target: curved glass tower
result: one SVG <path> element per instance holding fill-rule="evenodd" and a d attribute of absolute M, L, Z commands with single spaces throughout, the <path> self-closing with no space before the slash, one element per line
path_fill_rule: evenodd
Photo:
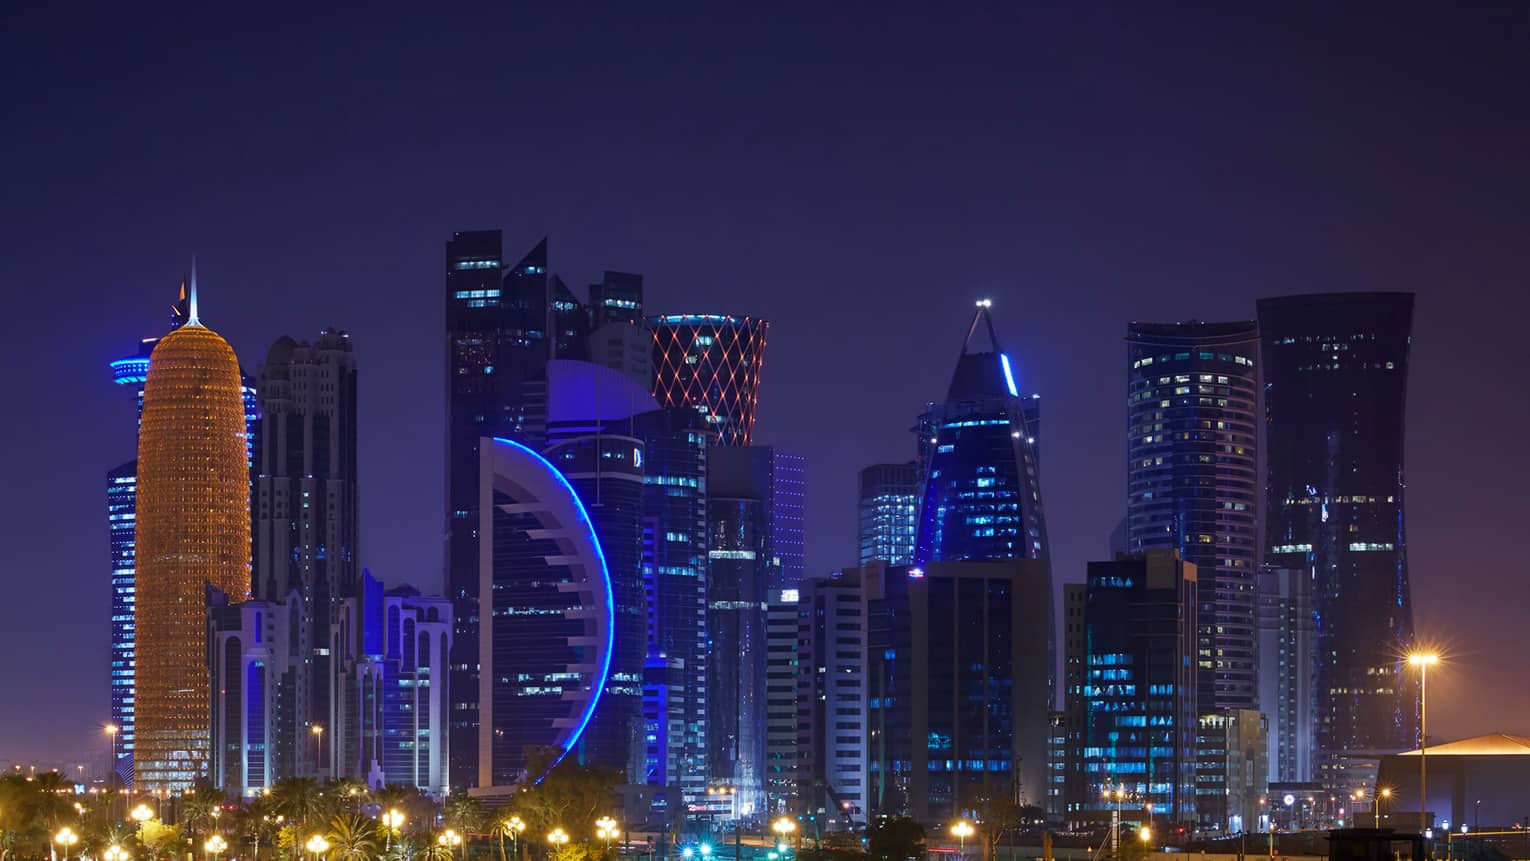
<path fill-rule="evenodd" d="M 930 432 L 926 480 L 914 552 L 915 562 L 1025 558 L 1045 560 L 1049 556 L 1039 478 L 1038 440 L 1031 406 L 1019 396 L 1010 359 L 1002 351 L 993 328 L 988 300 L 981 301 L 965 338 L 945 402 L 937 405 L 921 422 Z M 987 334 L 991 349 L 981 352 L 972 348 L 980 329 Z"/>
<path fill-rule="evenodd" d="M 1402 660 L 1414 636 L 1404 525 L 1404 424 L 1413 299 L 1410 293 L 1337 293 L 1260 300 L 1258 314 L 1263 347 L 1267 460 L 1265 558 L 1274 567 L 1304 571 L 1312 578 L 1317 651 L 1315 716 L 1318 780 L 1335 789 L 1372 785 L 1379 756 L 1413 747 L 1417 729 L 1413 680 Z"/>
<path fill-rule="evenodd" d="M 239 601 L 249 595 L 251 554 L 246 422 L 239 364 L 228 342 L 196 320 L 194 275 L 191 312 L 187 323 L 159 340 L 152 353 L 145 384 L 138 452 L 135 611 L 136 659 L 136 780 L 140 789 L 187 789 L 207 770 L 209 755 L 210 680 L 206 661 L 206 584 Z"/>
<path fill-rule="evenodd" d="M 1137 555 L 1150 549 L 1173 548 L 1198 568 L 1199 629 L 1196 647 L 1199 711 L 1256 708 L 1255 606 L 1257 519 L 1257 325 L 1252 321 L 1231 322 L 1133 323 L 1128 325 L 1127 418 L 1127 534 L 1129 551 Z"/>
<path fill-rule="evenodd" d="M 614 648 L 615 608 L 610 574 L 591 518 L 572 485 L 550 462 L 528 447 L 510 440 L 483 438 L 480 443 L 480 591 L 481 595 L 478 758 L 478 787 L 509 787 L 527 779 L 538 780 L 580 742 L 607 682 Z"/>

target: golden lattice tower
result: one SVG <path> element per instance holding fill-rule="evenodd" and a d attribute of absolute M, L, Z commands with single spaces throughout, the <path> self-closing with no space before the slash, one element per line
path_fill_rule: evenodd
<path fill-rule="evenodd" d="M 210 682 L 206 659 L 206 584 L 218 588 L 233 601 L 245 600 L 250 590 L 249 474 L 246 457 L 246 429 L 238 359 L 226 340 L 197 322 L 194 276 L 188 322 L 161 339 L 152 351 L 145 387 L 139 437 L 136 536 L 136 717 L 135 774 L 137 786 L 151 790 L 185 789 L 206 772 L 209 756 Z"/>

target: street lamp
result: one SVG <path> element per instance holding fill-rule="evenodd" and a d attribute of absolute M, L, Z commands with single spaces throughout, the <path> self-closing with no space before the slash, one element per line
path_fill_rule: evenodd
<path fill-rule="evenodd" d="M 79 841 L 79 837 L 69 827 L 63 827 L 54 837 L 54 841 L 63 847 L 64 858 L 68 859 L 70 848 Z"/>
<path fill-rule="evenodd" d="M 215 860 L 227 847 L 227 844 L 220 834 L 213 834 L 204 844 L 204 859 L 206 853 L 210 853 Z"/>
<path fill-rule="evenodd" d="M 517 815 L 513 815 L 505 822 L 505 827 L 512 839 L 512 848 L 517 859 L 519 859 L 518 840 L 520 833 L 524 831 L 527 827 L 526 823 Z"/>
<path fill-rule="evenodd" d="M 115 724 L 107 723 L 103 728 L 109 739 L 109 759 L 105 785 L 109 790 L 112 786 L 117 756 L 116 740 L 119 729 Z M 108 819 L 112 818 L 111 810 L 108 810 Z"/>
<path fill-rule="evenodd" d="M 566 831 L 560 827 L 556 827 L 548 834 L 547 839 L 552 848 L 554 855 L 560 847 L 568 843 L 570 838 Z"/>
<path fill-rule="evenodd" d="M 321 857 L 329 848 L 329 844 L 326 838 L 320 834 L 313 834 L 305 844 L 305 848 L 317 858 Z"/>
<path fill-rule="evenodd" d="M 130 816 L 133 820 L 141 824 L 155 817 L 154 812 L 146 803 L 141 803 L 131 811 Z"/>
<path fill-rule="evenodd" d="M 779 851 L 785 852 L 785 842 L 788 836 L 797 830 L 797 823 L 793 819 L 784 816 L 779 818 L 772 824 L 772 828 L 778 835 Z"/>
<path fill-rule="evenodd" d="M 385 828 L 385 851 L 391 848 L 391 838 L 396 830 L 400 829 L 405 820 L 404 814 L 396 809 L 390 809 L 382 814 L 380 818 Z"/>
<path fill-rule="evenodd" d="M 611 841 L 615 838 L 619 836 L 618 824 L 612 817 L 606 816 L 596 822 L 597 829 L 596 837 L 605 840 L 607 854 L 609 854 Z"/>
<path fill-rule="evenodd" d="M 111 844 L 102 854 L 104 861 L 131 861 L 131 855 L 117 844 Z"/>
<path fill-rule="evenodd" d="M 453 829 L 449 828 L 437 837 L 438 844 L 449 848 L 454 856 L 456 848 L 462 845 L 463 837 Z"/>
<path fill-rule="evenodd" d="M 1408 657 L 1409 664 L 1418 668 L 1420 676 L 1420 737 L 1421 741 L 1420 752 L 1420 830 L 1425 827 L 1427 801 L 1426 788 L 1427 724 L 1427 668 L 1439 662 L 1439 656 L 1434 653 L 1413 652 Z"/>
<path fill-rule="evenodd" d="M 1139 839 L 1145 844 L 1150 844 L 1152 839 L 1152 831 L 1150 826 L 1144 825 L 1139 830 Z"/>
<path fill-rule="evenodd" d="M 951 826 L 951 833 L 959 838 L 959 857 L 964 857 L 964 853 L 965 839 L 974 834 L 974 829 L 972 825 L 964 820 L 960 820 Z"/>
<path fill-rule="evenodd" d="M 1122 802 L 1124 798 L 1124 786 L 1119 786 L 1113 791 L 1107 787 L 1102 788 L 1102 796 L 1108 804 L 1113 797 L 1116 803 L 1112 818 L 1111 835 L 1112 856 L 1117 856 L 1119 849 L 1119 829 Z"/>
<path fill-rule="evenodd" d="M 316 750 L 315 773 L 316 777 L 322 769 L 322 736 L 324 729 L 322 725 L 318 724 L 312 724 L 310 730 L 315 739 Z"/>

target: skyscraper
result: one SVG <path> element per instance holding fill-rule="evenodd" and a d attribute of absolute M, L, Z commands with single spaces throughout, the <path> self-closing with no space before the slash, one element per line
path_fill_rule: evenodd
<path fill-rule="evenodd" d="M 675 315 L 650 318 L 649 325 L 654 334 L 655 396 L 663 407 L 686 406 L 696 410 L 716 428 L 723 446 L 751 444 L 768 323 L 764 320 L 728 315 Z"/>
<path fill-rule="evenodd" d="M 1200 630 L 1197 647 L 1199 711 L 1254 708 L 1257 702 L 1256 635 L 1254 621 L 1257 535 L 1256 376 L 1257 325 L 1252 321 L 1224 323 L 1129 323 L 1127 337 L 1127 533 L 1129 553 L 1172 547 L 1197 568 Z"/>
<path fill-rule="evenodd" d="M 1260 704 L 1269 721 L 1267 761 L 1271 778 L 1284 782 L 1306 782 L 1312 780 L 1315 736 L 1315 674 L 1318 657 L 1315 651 L 1315 620 L 1312 601 L 1312 574 L 1309 568 L 1283 569 L 1265 565 L 1259 570 L 1258 607 Z"/>
<path fill-rule="evenodd" d="M 1196 816 L 1197 710 L 1197 675 L 1195 663 L 1198 606 L 1196 565 L 1180 560 L 1175 549 L 1154 549 L 1145 554 L 1089 563 L 1085 614 L 1087 669 L 1083 768 L 1089 809 L 1105 814 L 1116 802 L 1102 798 L 1102 790 L 1121 790 L 1137 804 L 1148 803 L 1169 821 L 1188 822 Z"/>
<path fill-rule="evenodd" d="M 117 729 L 114 745 L 115 759 L 113 769 L 117 779 L 128 786 L 133 782 L 131 765 L 135 736 L 134 707 L 135 640 L 134 631 L 135 594 L 135 535 L 137 463 L 134 459 L 108 472 L 106 486 L 111 570 L 111 651 L 110 666 L 111 722 Z"/>
<path fill-rule="evenodd" d="M 864 566 L 877 559 L 892 565 L 906 565 L 912 562 L 922 486 L 922 481 L 917 462 L 876 464 L 860 471 L 858 511 L 859 563 Z"/>
<path fill-rule="evenodd" d="M 641 783 L 643 770 L 642 697 L 648 638 L 648 612 L 642 563 L 643 540 L 644 441 L 636 432 L 635 415 L 653 412 L 657 407 L 648 389 L 617 370 L 589 362 L 558 359 L 547 363 L 547 439 L 543 454 L 573 487 L 593 522 L 610 577 L 615 622 L 612 655 L 600 706 L 578 744 L 581 763 L 621 770 L 629 783 Z"/>
<path fill-rule="evenodd" d="M 884 576 L 885 566 L 878 564 L 828 575 L 806 578 L 797 592 L 799 625 L 798 650 L 795 656 L 798 747 L 798 771 L 805 812 L 818 818 L 825 829 L 853 823 L 863 826 L 871 820 L 866 784 L 868 748 L 877 738 L 867 731 L 867 585 Z"/>
<path fill-rule="evenodd" d="M 1316 672 L 1317 780 L 1337 789 L 1371 785 L 1380 755 L 1413 747 L 1416 734 L 1413 688 L 1402 659 L 1414 637 L 1405 537 L 1404 421 L 1413 296 L 1406 293 L 1337 293 L 1265 299 L 1258 303 L 1265 381 L 1266 459 L 1265 560 L 1276 567 L 1313 572 L 1318 662 Z"/>
<path fill-rule="evenodd" d="M 707 671 L 709 660 L 706 623 L 708 558 L 707 483 L 708 450 L 717 438 L 712 426 L 694 411 L 680 406 L 641 415 L 634 419 L 635 432 L 644 440 L 643 568 L 649 613 L 649 658 L 657 676 L 651 692 L 665 701 L 650 704 L 657 721 L 661 710 L 667 727 L 648 770 L 657 776 L 648 781 L 679 788 L 682 799 L 693 800 L 705 793 L 707 770 Z"/>
<path fill-rule="evenodd" d="M 336 688 L 338 655 L 327 637 L 340 600 L 355 593 L 359 570 L 359 511 L 357 481 L 357 369 L 348 334 L 327 328 L 313 345 L 282 336 L 272 346 L 258 374 L 264 443 L 255 486 L 255 597 L 276 604 L 296 595 L 302 603 L 302 630 L 295 633 L 303 647 L 294 658 L 289 721 L 277 729 L 270 741 L 282 775 L 338 774 L 335 753 L 340 722 Z M 316 724 L 329 731 L 315 746 L 309 729 Z"/>
<path fill-rule="evenodd" d="M 136 542 L 136 778 L 140 788 L 185 789 L 208 770 L 210 694 L 206 660 L 205 583 L 240 599 L 250 592 L 250 530 L 248 442 L 238 360 L 226 341 L 197 321 L 194 274 L 188 322 L 160 340 L 153 350 L 146 381 L 139 443 Z"/>
<path fill-rule="evenodd" d="M 610 576 L 592 520 L 574 489 L 554 465 L 528 447 L 507 439 L 484 439 L 480 445 L 481 467 L 480 533 L 484 536 L 478 593 L 486 597 L 480 635 L 478 786 L 490 794 L 505 792 L 524 779 L 537 779 L 578 745 L 602 698 L 614 648 L 615 610 Z"/>
<path fill-rule="evenodd" d="M 1039 475 L 1038 437 L 1028 421 L 1009 357 L 1002 351 L 994 330 L 988 300 L 980 302 L 966 335 L 945 402 L 935 407 L 928 419 L 933 450 L 929 457 L 914 556 L 916 564 L 939 560 L 1048 559 L 1048 550 Z M 974 351 L 974 339 L 981 329 L 987 333 L 990 349 L 982 352 Z"/>

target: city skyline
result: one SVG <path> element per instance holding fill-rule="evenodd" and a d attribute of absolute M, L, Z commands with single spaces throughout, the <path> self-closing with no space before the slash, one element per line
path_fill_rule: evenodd
<path fill-rule="evenodd" d="M 1423 71 L 1381 81 L 1370 65 L 1339 57 L 1304 58 L 1288 83 L 1300 101 L 1254 69 L 1275 46 L 1238 29 L 1253 59 L 1235 61 L 1219 50 L 1195 56 L 1229 63 L 1232 79 L 1288 106 L 1310 107 L 1303 133 L 1260 123 L 1253 110 L 1223 103 L 1225 91 L 1190 93 L 1286 138 L 1149 123 L 1140 164 L 1116 160 L 1132 146 L 1081 155 L 1062 151 L 1082 140 L 1104 140 L 1124 121 L 1140 122 L 1188 73 L 1154 52 L 1143 60 L 1169 84 L 1139 82 L 1136 96 L 1104 84 L 1122 70 L 1078 69 L 1036 52 L 1035 69 L 996 61 L 977 90 L 950 104 L 893 68 L 881 71 L 935 116 L 988 132 L 953 141 L 923 125 L 905 126 L 876 100 L 846 106 L 839 97 L 867 83 L 834 66 L 829 96 L 808 96 L 801 108 L 871 155 L 793 153 L 787 131 L 746 152 L 748 164 L 781 157 L 807 174 L 777 190 L 704 153 L 695 176 L 673 188 L 634 176 L 636 156 L 614 155 L 587 180 L 574 169 L 590 151 L 555 158 L 546 180 L 495 164 L 482 186 L 460 182 L 462 168 L 435 164 L 421 177 L 402 175 L 399 207 L 352 194 L 379 179 L 360 167 L 318 179 L 305 195 L 291 180 L 305 175 L 292 151 L 276 148 L 237 171 L 218 152 L 243 153 L 230 129 L 214 122 L 172 163 L 142 143 L 149 120 L 166 127 L 170 108 L 137 94 L 130 108 L 101 110 L 128 163 L 145 166 L 144 174 L 111 175 L 100 214 L 86 214 L 91 192 L 62 184 L 42 194 L 66 164 L 107 165 L 93 145 L 48 155 L 28 135 L 20 143 L 35 176 L 17 184 L 1 258 L 17 297 L 16 319 L 52 320 L 62 296 L 85 307 L 62 336 L 36 324 L 5 339 L 11 367 L 36 367 L 20 377 L 16 404 L 33 404 L 13 430 L 12 480 L 23 490 L 4 507 L 12 585 L 0 615 L 5 647 L 56 637 L 49 666 L 0 670 L 0 686 L 34 695 L 0 704 L 0 760 L 24 755 L 69 759 L 104 743 L 109 564 L 101 513 L 101 477 L 132 452 L 132 406 L 99 373 L 131 338 L 164 334 L 160 309 L 189 255 L 202 255 L 203 306 L 241 356 L 260 356 L 283 333 L 314 340 L 327 325 L 351 331 L 366 369 L 362 387 L 363 562 L 389 584 L 441 591 L 440 241 L 454 230 L 504 225 L 508 258 L 551 234 L 559 245 L 560 270 L 594 281 L 606 267 L 645 274 L 650 307 L 664 313 L 736 313 L 771 320 L 769 360 L 762 375 L 756 442 L 804 452 L 811 471 L 807 570 L 817 575 L 855 563 L 856 472 L 876 462 L 902 462 L 913 456 L 907 425 L 947 388 L 951 347 L 945 334 L 966 322 L 973 301 L 988 297 L 1028 390 L 1046 402 L 1044 487 L 1054 583 L 1080 582 L 1086 561 L 1104 558 L 1110 531 L 1123 513 L 1121 327 L 1131 320 L 1252 319 L 1255 299 L 1308 292 L 1413 290 L 1418 296 L 1409 394 L 1409 554 L 1417 630 L 1442 641 L 1454 665 L 1431 676 L 1431 735 L 1460 736 L 1521 728 L 1474 716 L 1459 702 L 1468 685 L 1486 683 L 1501 657 L 1522 674 L 1524 648 L 1501 651 L 1493 632 L 1524 615 L 1517 600 L 1487 601 L 1522 556 L 1509 537 L 1527 510 L 1517 487 L 1526 474 L 1511 434 L 1526 418 L 1526 406 L 1495 396 L 1496 380 L 1525 364 L 1514 325 L 1530 310 L 1522 294 L 1521 223 L 1504 201 L 1525 197 L 1526 169 L 1506 157 L 1524 140 L 1523 120 L 1421 91 Z M 1041 116 L 1065 121 L 1026 145 L 1027 168 L 1000 157 L 998 142 L 1028 140 L 1038 130 L 1003 110 L 1007 93 L 993 79 L 1022 82 L 1077 73 L 1072 107 L 1024 90 Z M 835 203 L 798 225 L 775 225 L 799 206 L 790 193 L 826 200 L 814 189 L 850 166 L 845 182 L 887 184 L 900 194 Z M 1461 46 L 1493 31 L 1491 14 L 1442 29 L 1398 18 L 1391 48 L 1400 57 L 1428 33 Z M 1476 165 L 1460 145 L 1426 135 L 1397 135 L 1414 114 L 1447 117 L 1490 151 Z M 460 141 L 385 151 L 405 165 L 420 152 L 462 163 L 490 164 L 504 156 Z M 961 159 L 955 177 L 938 188 L 927 173 L 891 183 L 907 158 Z M 937 49 L 969 35 L 992 48 L 1040 37 L 973 33 L 975 24 L 943 21 L 935 28 Z M 1488 48 L 1446 91 L 1504 78 L 1507 60 Z M 722 78 L 741 85 L 767 116 L 788 116 L 755 80 L 757 62 Z M 747 116 L 709 83 L 676 83 L 725 116 Z M 1099 24 L 1117 46 L 1143 51 L 1151 37 L 1174 38 L 1148 22 L 1143 36 Z M 890 133 L 914 152 L 880 153 L 850 120 Z M 1351 113 L 1351 101 L 1402 86 L 1424 105 L 1382 100 Z M 658 83 L 677 68 L 654 57 L 639 57 L 640 78 Z M 1033 26 L 1078 47 L 1085 36 L 1043 15 Z M 26 96 L 21 109 L 78 123 L 77 107 L 43 107 Z M 635 132 L 644 154 L 683 137 L 648 130 Z M 571 91 L 630 118 L 582 77 Z M 887 23 L 894 46 L 916 45 L 910 22 Z M 85 253 L 73 253 L 47 235 L 93 235 Z M 422 110 L 422 91 L 390 80 L 404 104 Z M 829 35 L 809 44 L 807 63 L 828 63 Z M 205 113 L 210 91 L 195 83 L 176 84 Z M 391 120 L 362 105 L 361 128 L 391 128 Z M 137 70 L 123 88 L 159 82 L 163 71 Z M 219 176 L 223 196 L 193 193 L 200 181 Z M 282 109 L 288 123 L 312 116 L 313 104 Z M 1336 149 L 1325 155 L 1300 144 L 1317 134 Z M 1342 14 L 1337 31 L 1353 38 L 1363 29 Z M 369 56 L 366 48 L 342 39 L 341 54 Z M 801 85 L 808 65 L 792 65 L 787 83 Z M 685 179 L 679 163 L 663 160 L 660 173 Z M 652 23 L 625 22 L 669 45 Z M 819 235 L 834 223 L 855 224 L 830 240 Z M 727 129 L 705 128 L 713 140 L 740 141 Z M 352 132 L 320 122 L 326 140 Z M 537 149 L 518 145 L 512 157 L 532 160 Z M 530 26 L 556 32 L 560 22 L 534 19 Z"/>

